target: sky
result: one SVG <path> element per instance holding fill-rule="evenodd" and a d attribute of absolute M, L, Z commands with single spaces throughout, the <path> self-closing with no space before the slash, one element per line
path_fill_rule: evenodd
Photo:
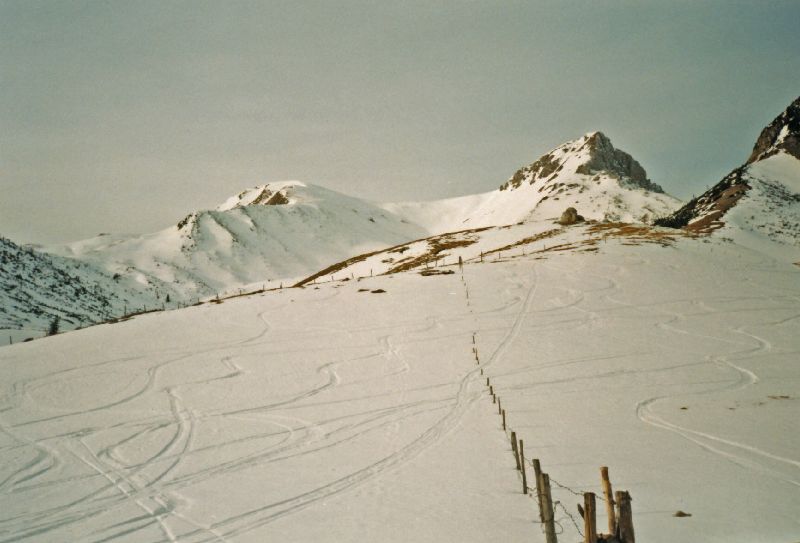
<path fill-rule="evenodd" d="M 553 147 L 591 131 L 602 130 L 617 147 L 631 153 L 666 191 L 684 200 L 700 193 L 746 159 L 760 131 L 800 93 L 800 1 L 586 0 L 351 2 L 138 1 L 134 2 L 0 0 L 0 235 L 22 243 L 61 243 L 105 233 L 147 233 L 170 226 L 192 210 L 212 208 L 245 188 L 271 181 L 297 179 L 376 201 L 427 200 L 491 190 Z"/>

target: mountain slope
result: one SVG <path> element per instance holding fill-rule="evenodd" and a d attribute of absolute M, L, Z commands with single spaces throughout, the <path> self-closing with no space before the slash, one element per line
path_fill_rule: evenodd
<path fill-rule="evenodd" d="M 667 215 L 681 204 L 678 200 L 664 193 L 660 186 L 648 180 L 644 169 L 630 155 L 613 147 L 609 139 L 600 132 L 593 132 L 559 146 L 529 165 L 520 169 L 497 190 L 481 194 L 428 202 L 413 202 L 386 204 L 386 208 L 426 227 L 428 231 L 435 234 L 463 229 L 505 225 L 529 220 L 557 219 L 566 207 L 574 207 L 586 219 L 629 222 L 648 222 L 656 217 Z"/>
<path fill-rule="evenodd" d="M 40 252 L 30 248 L 23 248 L 0 236 L 0 326 L 3 336 L 12 336 L 15 340 L 43 335 L 54 318 L 60 318 L 60 330 L 68 330 L 121 315 L 125 310 L 139 310 L 148 305 L 152 308 L 163 303 L 155 289 L 134 285 L 119 276 L 115 277 L 104 273 L 87 263 Z"/>
<path fill-rule="evenodd" d="M 314 185 L 293 181 L 264 185 L 247 190 L 231 198 L 214 210 L 197 211 L 185 217 L 177 225 L 149 235 L 130 237 L 104 236 L 50 249 L 55 253 L 92 262 L 112 273 L 133 276 L 140 284 L 153 286 L 185 299 L 251 283 L 297 277 L 354 254 L 385 247 L 426 235 L 427 231 L 371 203 Z"/>
<path fill-rule="evenodd" d="M 781 255 L 793 261 L 800 260 L 796 246 L 800 238 L 800 98 L 797 98 L 762 131 L 747 162 L 734 170 L 710 189 L 669 216 L 657 221 L 657 225 L 708 232 L 720 230 L 720 234 L 734 239 L 752 248 Z"/>
<path fill-rule="evenodd" d="M 103 236 L 49 249 L 55 254 L 86 260 L 110 273 L 125 276 L 142 285 L 168 293 L 183 300 L 257 283 L 282 282 L 301 277 L 352 256 L 449 231 L 517 223 L 523 221 L 557 218 L 566 207 L 575 207 L 588 219 L 635 221 L 669 213 L 679 202 L 663 193 L 660 187 L 647 180 L 644 169 L 627 154 L 614 148 L 604 134 L 596 132 L 563 145 L 521 170 L 500 188 L 487 193 L 430 202 L 390 204 L 376 204 L 310 184 L 294 181 L 266 184 L 239 193 L 215 209 L 191 213 L 172 227 L 146 236 Z"/>
<path fill-rule="evenodd" d="M 637 538 L 652 543 L 737 543 L 798 541 L 797 503 L 800 468 L 800 393 L 796 354 L 800 347 L 800 286 L 795 268 L 714 238 L 677 241 L 675 248 L 604 241 L 593 251 L 503 252 L 448 275 L 427 277 L 406 273 L 266 292 L 128 320 L 0 350 L 0 540 L 10 542 L 160 542 L 427 543 L 544 542 L 534 495 L 525 496 L 510 444 L 510 432 L 524 442 L 528 486 L 533 485 L 532 458 L 550 475 L 559 542 L 584 541 L 577 503 L 584 504 L 584 492 L 600 492 L 599 466 L 609 466 L 614 489 L 631 492 Z M 562 229 L 576 238 L 592 224 Z"/>

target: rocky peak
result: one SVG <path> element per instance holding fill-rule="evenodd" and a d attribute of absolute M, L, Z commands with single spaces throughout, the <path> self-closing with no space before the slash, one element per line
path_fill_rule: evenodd
<path fill-rule="evenodd" d="M 533 184 L 540 180 L 551 181 L 564 172 L 590 176 L 605 174 L 633 187 L 663 193 L 663 189 L 658 185 L 648 180 L 646 172 L 642 166 L 627 153 L 615 148 L 608 137 L 598 131 L 587 134 L 580 138 L 563 144 L 529 165 L 518 170 L 499 190 L 519 188 L 524 182 Z"/>
<path fill-rule="evenodd" d="M 298 182 L 289 181 L 285 182 L 276 182 L 258 186 L 244 191 L 229 199 L 217 208 L 218 211 L 227 211 L 235 208 L 247 206 L 269 206 L 286 205 L 291 203 L 290 197 L 292 192 L 296 187 L 306 186 Z"/>
<path fill-rule="evenodd" d="M 778 116 L 762 131 L 747 162 L 749 164 L 771 156 L 782 150 L 800 160 L 800 97 L 798 97 Z"/>
<path fill-rule="evenodd" d="M 614 147 L 609 139 L 601 132 L 595 132 L 587 136 L 585 146 L 589 152 L 589 159 L 577 168 L 575 172 L 590 175 L 598 173 L 610 173 L 630 181 L 637 186 L 658 192 L 663 192 L 662 188 L 650 182 L 644 169 L 631 155 Z"/>

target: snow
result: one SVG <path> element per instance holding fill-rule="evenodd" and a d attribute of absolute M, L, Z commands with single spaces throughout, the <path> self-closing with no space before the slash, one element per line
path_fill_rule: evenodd
<path fill-rule="evenodd" d="M 800 496 L 800 434 L 796 433 L 800 384 L 800 288 L 795 267 L 722 239 L 677 239 L 666 246 L 610 238 L 593 251 L 529 252 L 523 257 L 519 246 L 498 258 L 467 262 L 462 274 L 424 277 L 415 272 L 359 278 L 285 289 L 136 318 L 0 349 L 0 541 L 431 541 L 543 541 L 533 498 L 522 496 L 507 437 L 484 386 L 488 375 L 508 414 L 509 426 L 524 440 L 527 458 L 539 458 L 552 479 L 561 541 L 582 540 L 566 511 L 580 522 L 575 506 L 582 499 L 565 489 L 600 491 L 598 467 L 608 465 L 615 489 L 631 491 L 637 538 L 642 541 L 791 541 L 800 533 L 796 505 Z M 458 251 L 486 249 L 556 227 L 560 242 L 580 243 L 592 225 L 563 228 L 542 222 L 471 233 L 478 241 Z M 480 361 L 477 366 L 472 350 L 474 333 Z M 693 516 L 675 518 L 678 509 Z"/>
<path fill-rule="evenodd" d="M 673 211 L 680 203 L 666 194 L 644 191 L 609 171 L 583 175 L 575 170 L 592 158 L 588 143 L 594 132 L 551 150 L 549 154 L 562 165 L 550 178 L 531 180 L 512 190 L 501 190 L 429 202 L 376 203 L 300 181 L 284 181 L 258 185 L 233 196 L 213 210 L 194 211 L 172 227 L 147 235 L 104 235 L 62 246 L 46 248 L 51 253 L 89 263 L 103 273 L 113 274 L 184 303 L 254 283 L 280 281 L 313 273 L 331 264 L 359 254 L 445 232 L 557 218 L 570 205 L 588 219 L 634 222 L 650 220 Z"/>
<path fill-rule="evenodd" d="M 782 259 L 789 262 L 800 262 L 800 250 L 798 246 L 800 232 L 800 160 L 782 151 L 749 165 L 743 178 L 751 187 L 744 197 L 724 216 L 727 226 L 720 231 L 718 235 L 726 236 L 751 249 L 768 254 L 772 258 Z"/>
<path fill-rule="evenodd" d="M 250 284 L 279 281 L 308 274 L 347 257 L 429 235 L 427 231 L 369 202 L 320 187 L 294 181 L 257 186 L 231 198 L 214 210 L 191 213 L 181 224 L 149 235 L 125 237 L 106 236 L 49 249 L 53 253 L 85 261 L 109 272 L 135 276 L 148 285 L 177 299 L 187 301 L 245 287 Z M 258 200 L 265 192 L 286 194 L 289 203 L 284 205 L 265 205 Z"/>
<path fill-rule="evenodd" d="M 545 179 L 534 178 L 529 170 L 519 185 L 479 194 L 426 202 L 406 202 L 383 204 L 386 209 L 424 227 L 432 234 L 480 227 L 509 225 L 525 221 L 557 219 L 567 207 L 575 207 L 580 214 L 588 219 L 630 222 L 651 222 L 654 218 L 666 215 L 678 208 L 681 202 L 667 194 L 646 191 L 627 180 L 608 172 L 598 172 L 590 175 L 576 172 L 592 158 L 586 142 L 598 133 L 592 132 L 580 138 L 563 144 L 545 155 L 558 164 L 553 174 Z"/>

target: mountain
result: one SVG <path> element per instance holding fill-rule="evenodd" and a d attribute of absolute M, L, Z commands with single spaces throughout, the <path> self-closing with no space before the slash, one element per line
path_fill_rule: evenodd
<path fill-rule="evenodd" d="M 134 284 L 122 277 L 104 273 L 88 263 L 40 252 L 30 247 L 22 247 L 0 236 L 0 328 L 4 336 L 11 336 L 16 340 L 44 334 L 55 317 L 59 318 L 61 330 L 68 330 L 103 321 L 128 311 L 140 310 L 147 306 L 160 308 L 164 302 L 155 289 Z"/>
<path fill-rule="evenodd" d="M 614 148 L 610 140 L 602 132 L 592 132 L 572 141 L 560 145 L 531 164 L 520 169 L 496 190 L 485 193 L 429 202 L 414 202 L 387 204 L 386 208 L 424 226 L 432 234 L 465 229 L 504 225 L 533 220 L 556 220 L 567 207 L 574 207 L 586 219 L 629 222 L 649 222 L 655 218 L 667 215 L 681 204 L 678 200 L 664 193 L 660 186 L 648 180 L 644 168 L 627 153 Z"/>
<path fill-rule="evenodd" d="M 656 221 L 657 225 L 708 233 L 719 230 L 723 235 L 754 249 L 783 255 L 794 261 L 800 259 L 796 246 L 800 236 L 800 97 L 795 100 L 762 131 L 749 158 L 710 189 L 669 216 Z"/>
<path fill-rule="evenodd" d="M 534 230 L 549 229 L 566 207 L 575 207 L 585 219 L 642 223 L 669 213 L 680 204 L 647 178 L 644 168 L 628 154 L 613 147 L 609 139 L 598 131 L 557 147 L 528 166 L 523 167 L 497 189 L 486 193 L 434 201 L 379 204 L 299 181 L 268 183 L 243 191 L 213 209 L 192 212 L 169 228 L 147 235 L 102 234 L 93 238 L 32 252 L 4 243 L 6 258 L 16 263 L 2 273 L 9 297 L 3 312 L 7 327 L 42 331 L 56 314 L 63 318 L 66 326 L 74 327 L 147 307 L 161 306 L 168 297 L 172 306 L 221 293 L 232 293 L 256 283 L 260 287 L 287 285 L 347 259 L 455 231 L 534 223 Z M 397 267 L 397 259 L 391 256 L 369 263 L 382 272 Z M 433 248 L 441 247 L 434 239 Z"/>
<path fill-rule="evenodd" d="M 354 254 L 381 248 L 427 235 L 425 230 L 372 203 L 317 186 L 296 181 L 265 184 L 242 192 L 213 209 L 193 212 L 173 226 L 153 234 L 138 236 L 102 236 L 50 249 L 52 253 L 92 263 L 109 273 L 132 277 L 138 282 L 185 300 L 252 283 L 298 277 Z"/>
<path fill-rule="evenodd" d="M 596 132 L 562 145 L 518 172 L 498 189 L 487 193 L 428 202 L 378 204 L 299 181 L 271 183 L 248 189 L 228 199 L 215 209 L 192 212 L 170 228 L 145 236 L 106 235 L 49 249 L 52 253 L 89 262 L 108 273 L 128 277 L 137 283 L 169 294 L 181 301 L 257 283 L 282 282 L 300 278 L 348 257 L 445 232 L 558 217 L 567 206 L 577 207 L 586 219 L 642 221 L 671 212 L 679 203 L 646 178 L 645 170 L 629 155 L 616 149 L 602 133 Z"/>

